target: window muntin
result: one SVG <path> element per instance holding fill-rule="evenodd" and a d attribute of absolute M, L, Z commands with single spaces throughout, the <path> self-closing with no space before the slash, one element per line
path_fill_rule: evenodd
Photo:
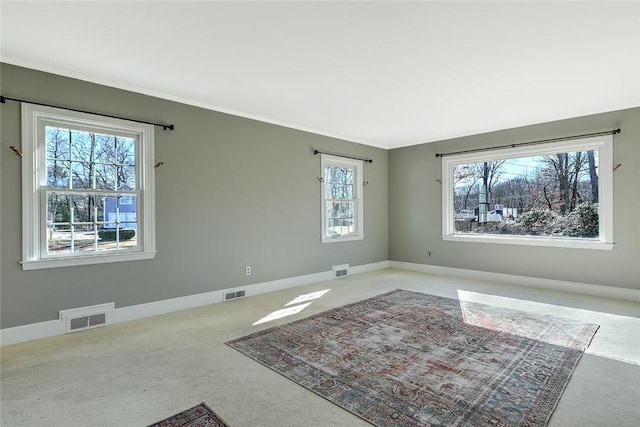
<path fill-rule="evenodd" d="M 448 156 L 443 158 L 443 239 L 448 240 L 605 249 L 612 249 L 612 136 L 605 136 L 568 142 Z"/>
<path fill-rule="evenodd" d="M 330 242 L 363 239 L 362 211 L 362 177 L 363 161 L 348 159 L 323 154 L 321 162 L 323 182 L 322 193 L 322 242 Z"/>
<path fill-rule="evenodd" d="M 23 104 L 23 151 L 30 153 L 23 167 L 23 269 L 42 268 L 152 258 L 155 252 L 154 219 L 154 183 L 152 171 L 153 153 L 153 126 L 146 125 L 54 108 Z"/>

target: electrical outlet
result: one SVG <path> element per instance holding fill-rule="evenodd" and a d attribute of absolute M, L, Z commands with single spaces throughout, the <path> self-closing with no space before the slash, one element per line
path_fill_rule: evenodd
<path fill-rule="evenodd" d="M 427 253 L 427 257 L 431 257 L 431 253 L 429 250 Z"/>
<path fill-rule="evenodd" d="M 251 276 L 251 268 L 250 266 L 246 266 L 245 269 L 245 275 L 249 276 L 250 274 Z"/>

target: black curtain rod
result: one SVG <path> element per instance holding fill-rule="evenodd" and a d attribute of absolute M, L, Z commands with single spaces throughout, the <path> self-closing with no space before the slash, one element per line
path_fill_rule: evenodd
<path fill-rule="evenodd" d="M 90 114 L 106 117 L 130 121 L 140 123 L 152 125 L 156 126 L 161 127 L 165 130 L 174 130 L 175 126 L 172 124 L 168 125 L 133 119 L 118 116 L 99 113 L 91 112 L 89 111 L 54 105 L 36 102 L 16 98 L 8 97 L 0 95 L 0 103 L 6 103 L 7 100 L 49 107 L 58 108 L 71 111 Z"/>
<path fill-rule="evenodd" d="M 540 144 L 550 142 L 554 142 L 598 136 L 607 135 L 614 135 L 620 133 L 621 129 L 618 128 L 613 130 L 580 135 L 577 135 L 562 137 L 520 143 L 497 146 L 453 152 L 445 153 L 435 153 L 435 158 L 453 155 L 487 151 L 505 148 L 514 148 L 520 146 L 524 146 Z"/>
<path fill-rule="evenodd" d="M 372 160 L 373 159 L 354 156 L 346 155 L 335 153 L 322 151 L 315 149 L 314 148 L 313 153 L 314 155 L 321 154 L 333 155 L 334 156 L 353 159 L 358 160 L 364 161 L 366 163 L 371 163 L 374 161 Z"/>

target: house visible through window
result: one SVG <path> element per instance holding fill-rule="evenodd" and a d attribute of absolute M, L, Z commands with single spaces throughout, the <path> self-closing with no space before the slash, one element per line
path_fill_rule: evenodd
<path fill-rule="evenodd" d="M 362 179 L 363 161 L 349 159 L 323 154 L 321 160 L 323 181 L 322 200 L 322 242 L 332 242 L 363 239 L 363 188 Z"/>
<path fill-rule="evenodd" d="M 24 195 L 23 199 L 24 253 L 23 268 L 28 269 L 151 258 L 154 254 L 152 157 L 153 153 L 153 127 L 130 122 L 52 108 L 23 104 L 23 150 L 32 154 L 35 163 L 25 162 L 23 180 Z M 142 217 L 136 212 L 139 206 L 145 208 L 146 215 Z"/>
<path fill-rule="evenodd" d="M 443 239 L 448 240 L 609 249 L 612 249 L 612 136 L 605 136 L 562 143 L 548 144 L 443 157 L 444 186 L 443 191 Z"/>

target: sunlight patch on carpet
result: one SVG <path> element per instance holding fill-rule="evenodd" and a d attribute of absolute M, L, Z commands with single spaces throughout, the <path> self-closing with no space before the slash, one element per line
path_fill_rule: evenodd
<path fill-rule="evenodd" d="M 312 303 L 310 302 L 308 303 L 277 310 L 264 317 L 252 324 L 254 326 L 260 324 L 269 322 L 278 319 L 290 316 L 296 314 L 300 312 Z"/>
<path fill-rule="evenodd" d="M 323 290 L 314 292 L 306 294 L 301 295 L 297 297 L 291 301 L 285 304 L 285 306 L 288 306 L 298 304 L 316 299 L 320 298 L 330 291 L 330 289 L 325 289 Z"/>

